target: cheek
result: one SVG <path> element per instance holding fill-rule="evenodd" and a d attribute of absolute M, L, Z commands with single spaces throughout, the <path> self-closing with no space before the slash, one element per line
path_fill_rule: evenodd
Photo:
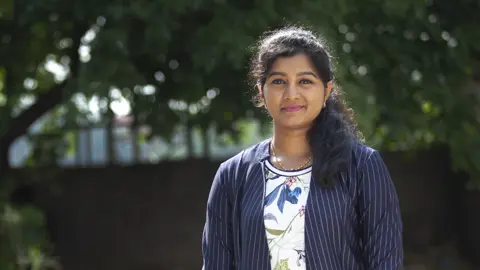
<path fill-rule="evenodd" d="M 316 107 L 318 106 L 322 107 L 325 100 L 324 96 L 324 92 L 323 89 L 314 89 L 316 90 L 311 89 L 314 91 L 309 91 L 306 96 L 307 99 L 309 104 L 312 106 Z"/>
<path fill-rule="evenodd" d="M 278 103 L 279 101 L 279 96 L 280 98 L 282 97 L 278 95 L 278 91 L 275 91 L 275 89 L 269 89 L 265 87 L 263 91 L 264 100 L 268 103 L 273 104 L 271 105 Z"/>
<path fill-rule="evenodd" d="M 263 103 L 264 107 L 270 115 L 272 114 L 272 107 L 274 107 L 274 102 L 272 99 L 272 97 L 269 90 L 265 87 L 264 88 L 262 92 L 261 91 Z"/>
<path fill-rule="evenodd" d="M 314 91 L 310 92 L 310 94 L 305 96 L 307 100 L 308 104 L 308 118 L 315 118 L 321 112 L 323 108 L 324 99 L 324 95 L 323 89 L 317 89 Z"/>

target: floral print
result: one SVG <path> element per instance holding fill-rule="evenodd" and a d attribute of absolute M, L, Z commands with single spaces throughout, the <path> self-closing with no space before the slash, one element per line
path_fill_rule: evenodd
<path fill-rule="evenodd" d="M 304 241 L 305 207 L 308 196 L 311 176 L 311 167 L 297 171 L 282 171 L 276 168 L 267 160 L 265 162 L 266 190 L 264 204 L 264 221 L 266 230 L 272 268 L 274 270 L 293 270 L 306 269 L 305 264 L 305 245 Z"/>
<path fill-rule="evenodd" d="M 283 213 L 284 206 L 286 201 L 287 201 L 293 204 L 298 204 L 298 196 L 302 193 L 302 189 L 298 187 L 291 189 L 293 185 L 296 181 L 296 179 L 291 179 L 294 177 L 290 177 L 284 182 L 279 184 L 271 193 L 266 196 L 265 201 L 265 206 L 269 206 L 271 204 L 277 199 L 277 205 L 279 210 Z M 280 192 L 280 196 L 277 196 L 279 192 Z"/>

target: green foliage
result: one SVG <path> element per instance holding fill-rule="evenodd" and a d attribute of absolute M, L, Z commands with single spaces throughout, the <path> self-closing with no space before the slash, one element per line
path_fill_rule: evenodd
<path fill-rule="evenodd" d="M 9 194 L 12 192 L 16 184 L 10 177 L 8 181 L 3 181 L 0 187 L 0 269 L 4 270 L 31 269 L 39 270 L 48 269 L 57 269 L 57 263 L 53 258 L 49 257 L 52 247 L 45 231 L 45 221 L 43 213 L 37 208 L 30 206 L 13 206 L 8 201 Z"/>
<path fill-rule="evenodd" d="M 348 9 L 341 8 L 343 2 L 337 2 L 337 8 L 343 12 L 330 21 L 337 24 L 336 31 L 330 32 L 332 39 L 336 41 L 333 45 L 339 56 L 339 65 L 346 69 L 340 79 L 357 85 L 347 89 L 355 94 L 354 107 L 360 108 L 360 115 L 367 113 L 373 120 L 373 129 L 363 129 L 374 131 L 366 134 L 369 140 L 392 150 L 404 150 L 427 147 L 435 143 L 444 143 L 450 146 L 455 167 L 478 176 L 480 172 L 480 158 L 474 149 L 480 143 L 479 80 L 480 49 L 478 45 L 479 32 L 473 26 L 479 23 L 477 14 L 480 10 L 480 4 L 476 1 L 464 0 L 455 2 L 449 1 L 393 1 L 348 2 Z M 369 107 L 361 107 L 365 100 L 371 100 Z"/>
<path fill-rule="evenodd" d="M 33 269 L 39 270 L 46 269 L 50 269 L 57 264 L 53 259 L 49 258 L 45 252 L 49 252 L 51 247 L 48 238 L 44 229 L 45 223 L 43 214 L 38 209 L 31 207 L 27 207 L 15 208 L 7 204 L 2 203 L 0 226 L 1 230 L 0 235 L 1 242 L 0 243 L 1 248 L 0 257 L 0 269 L 27 269 L 24 267 L 29 266 Z"/>
<path fill-rule="evenodd" d="M 307 24 L 324 35 L 337 56 L 337 77 L 357 113 L 357 119 L 369 142 L 378 147 L 394 150 L 404 150 L 427 147 L 435 143 L 449 144 L 455 166 L 476 175 L 480 170 L 480 159 L 472 150 L 472 145 L 479 145 L 478 101 L 479 47 L 480 33 L 477 29 L 479 4 L 474 0 L 448 1 L 373 1 L 362 2 L 345 0 L 326 2 L 303 0 L 281 5 L 274 1 L 231 1 L 227 0 L 201 1 L 182 0 L 174 1 L 85 1 L 73 4 L 56 0 L 48 0 L 41 3 L 17 2 L 15 18 L 0 17 L 0 31 L 10 36 L 0 46 L 1 67 L 0 72 L 0 134 L 9 133 L 22 118 L 22 112 L 42 102 L 42 93 L 49 93 L 63 78 L 51 74 L 45 64 L 54 62 L 70 70 L 72 77 L 66 79 L 68 86 L 58 93 L 62 97 L 50 109 L 60 104 L 67 125 L 87 125 L 93 122 L 108 123 L 113 113 L 106 104 L 128 100 L 137 125 L 147 124 L 153 129 L 151 135 L 171 136 L 176 125 L 188 122 L 204 129 L 214 123 L 220 133 L 242 134 L 235 123 L 248 116 L 258 118 L 268 124 L 266 115 L 260 110 L 252 110 L 246 77 L 246 65 L 251 52 L 247 49 L 262 32 L 289 22 Z M 101 104 L 97 118 L 77 104 L 80 99 L 90 102 L 95 99 Z M 81 64 L 77 70 L 71 49 L 80 51 Z"/>
<path fill-rule="evenodd" d="M 12 0 L 1 0 L 0 3 L 0 13 L 1 17 L 8 18 L 12 18 L 13 14 L 13 9 L 14 11 L 13 5 L 14 1 Z"/>

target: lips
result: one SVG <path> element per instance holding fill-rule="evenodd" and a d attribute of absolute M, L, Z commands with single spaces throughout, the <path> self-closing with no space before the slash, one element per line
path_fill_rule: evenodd
<path fill-rule="evenodd" d="M 284 107 L 283 110 L 287 112 L 295 112 L 300 110 L 304 107 L 302 106 L 287 106 L 289 107 Z"/>

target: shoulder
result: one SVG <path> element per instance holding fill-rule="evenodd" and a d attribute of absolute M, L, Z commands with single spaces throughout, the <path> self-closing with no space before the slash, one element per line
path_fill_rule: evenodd
<path fill-rule="evenodd" d="M 359 143 L 353 147 L 353 157 L 352 159 L 356 167 L 356 175 L 361 179 L 367 178 L 369 182 L 385 182 L 383 181 L 391 182 L 390 174 L 386 164 L 383 159 L 379 151 L 375 149 L 364 144 Z"/>
<path fill-rule="evenodd" d="M 263 141 L 249 147 L 243 150 L 237 154 L 230 158 L 224 161 L 220 166 L 218 170 L 217 174 L 221 175 L 225 182 L 230 184 L 234 184 L 239 179 L 241 175 L 248 171 L 251 166 L 256 163 L 259 163 L 261 159 L 268 156 L 270 138 Z"/>
<path fill-rule="evenodd" d="M 373 159 L 381 159 L 379 152 L 375 149 L 361 142 L 354 142 L 352 148 L 352 154 L 351 161 L 356 169 L 360 169 L 364 167 L 369 162 Z"/>
<path fill-rule="evenodd" d="M 230 169 L 235 168 L 239 166 L 250 165 L 257 162 L 268 155 L 270 138 L 249 147 L 243 150 L 237 154 L 223 162 L 222 165 L 225 169 Z"/>

